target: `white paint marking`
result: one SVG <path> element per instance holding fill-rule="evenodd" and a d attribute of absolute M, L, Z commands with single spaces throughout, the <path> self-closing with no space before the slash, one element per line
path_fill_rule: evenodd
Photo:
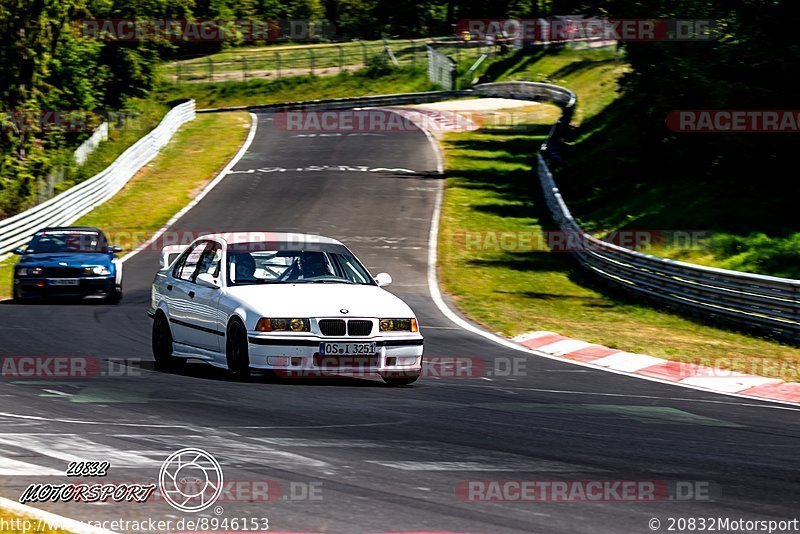
<path fill-rule="evenodd" d="M 250 437 L 249 440 L 261 442 L 271 445 L 282 447 L 304 447 L 327 448 L 379 448 L 386 447 L 386 445 L 376 441 L 362 440 L 331 439 L 314 439 L 292 438 L 270 438 Z"/>
<path fill-rule="evenodd" d="M 571 339 L 568 339 L 555 342 L 538 348 L 539 351 L 555 356 L 562 356 L 593 345 L 592 344 L 584 341 Z"/>
<path fill-rule="evenodd" d="M 56 390 L 50 389 L 44 389 L 42 390 L 48 393 L 60 396 L 72 396 L 72 394 Z"/>
<path fill-rule="evenodd" d="M 710 377 L 700 376 L 690 377 L 679 381 L 679 384 L 693 385 L 718 391 L 722 391 L 734 393 L 754 387 L 772 383 L 780 383 L 781 380 L 770 378 L 751 375 L 743 375 L 741 376 L 724 376 Z"/>
<path fill-rule="evenodd" d="M 0 476 L 64 476 L 64 471 L 59 470 L 15 460 L 10 458 L 0 457 Z"/>
<path fill-rule="evenodd" d="M 93 456 L 102 459 L 113 459 L 114 467 L 146 467 L 160 465 L 161 461 L 150 458 L 138 452 L 128 451 L 95 442 L 79 436 L 67 434 L 20 433 L 16 434 L 0 434 L 0 443 L 23 448 L 37 453 L 41 455 L 58 459 L 65 462 L 85 460 L 85 454 L 90 451 Z M 163 456 L 161 452 L 151 451 L 153 455 Z"/>
<path fill-rule="evenodd" d="M 575 467 L 568 464 L 547 461 L 527 463 L 520 462 L 487 463 L 466 461 L 462 462 L 447 462 L 395 461 L 367 460 L 366 462 L 384 467 L 406 471 L 492 471 L 515 472 L 571 472 L 576 471 Z"/>
<path fill-rule="evenodd" d="M 548 331 L 537 331 L 521 334 L 511 339 L 518 343 L 520 343 L 534 339 L 550 335 L 559 335 L 555 333 Z"/>
<path fill-rule="evenodd" d="M 668 361 L 650 356 L 624 352 L 621 352 L 590 362 L 596 365 L 626 372 L 635 372 L 648 367 L 665 363 Z"/>

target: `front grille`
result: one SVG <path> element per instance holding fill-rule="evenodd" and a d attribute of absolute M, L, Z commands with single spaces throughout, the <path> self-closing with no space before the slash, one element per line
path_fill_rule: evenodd
<path fill-rule="evenodd" d="M 370 336 L 373 326 L 372 321 L 366 320 L 350 320 L 347 327 L 348 329 L 348 335 L 353 336 Z"/>
<path fill-rule="evenodd" d="M 81 277 L 83 273 L 83 268 L 77 267 L 49 267 L 44 270 L 45 276 L 53 278 L 74 278 Z"/>
<path fill-rule="evenodd" d="M 319 325 L 322 335 L 329 336 L 344 336 L 346 332 L 346 328 L 345 321 L 341 319 L 324 319 L 319 321 Z"/>

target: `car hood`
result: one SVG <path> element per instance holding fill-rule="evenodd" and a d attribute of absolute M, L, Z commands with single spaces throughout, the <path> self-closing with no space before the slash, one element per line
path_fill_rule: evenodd
<path fill-rule="evenodd" d="M 338 284 L 271 284 L 233 287 L 228 289 L 228 294 L 263 317 L 384 317 L 397 318 L 414 317 L 413 312 L 401 299 L 377 286 Z M 349 310 L 346 314 L 341 313 L 342 309 Z"/>
<path fill-rule="evenodd" d="M 22 256 L 19 262 L 21 264 L 45 267 L 56 267 L 65 262 L 69 266 L 96 265 L 110 264 L 111 258 L 107 253 L 35 253 Z"/>

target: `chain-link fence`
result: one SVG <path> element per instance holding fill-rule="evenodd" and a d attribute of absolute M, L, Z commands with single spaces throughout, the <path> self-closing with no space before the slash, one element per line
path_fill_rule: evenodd
<path fill-rule="evenodd" d="M 452 58 L 455 63 L 468 63 L 467 68 L 483 55 L 495 53 L 497 47 L 484 43 L 439 38 L 435 39 L 364 41 L 319 45 L 277 46 L 248 49 L 238 48 L 208 56 L 171 61 L 165 64 L 162 71 L 166 79 L 178 84 L 219 82 L 277 78 L 301 75 L 331 75 L 346 71 L 356 71 L 368 65 L 372 57 L 387 56 L 395 66 L 428 67 L 428 47 L 433 47 L 438 52 Z"/>

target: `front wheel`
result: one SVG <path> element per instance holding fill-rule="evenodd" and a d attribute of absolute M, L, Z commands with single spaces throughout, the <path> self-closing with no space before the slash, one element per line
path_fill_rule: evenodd
<path fill-rule="evenodd" d="M 29 300 L 22 297 L 19 288 L 15 286 L 13 289 L 12 296 L 12 302 L 15 304 L 25 304 L 29 302 Z"/>
<path fill-rule="evenodd" d="M 122 300 L 123 296 L 122 286 L 115 286 L 115 287 L 111 294 L 106 299 L 108 303 L 113 304 L 117 304 Z"/>
<path fill-rule="evenodd" d="M 248 342 L 247 333 L 243 324 L 238 320 L 234 319 L 229 325 L 226 336 L 226 356 L 228 369 L 232 378 L 236 380 L 246 380 L 250 375 L 249 347 Z"/>
<path fill-rule="evenodd" d="M 152 350 L 155 361 L 155 365 L 156 369 L 163 370 L 179 367 L 185 363 L 185 359 L 173 357 L 173 340 L 168 321 L 163 312 L 158 312 L 154 319 L 152 334 Z"/>
<path fill-rule="evenodd" d="M 382 374 L 382 378 L 387 385 L 392 386 L 404 386 L 412 384 L 417 381 L 420 376 L 419 372 L 413 373 L 412 372 L 400 372 L 394 372 Z"/>

